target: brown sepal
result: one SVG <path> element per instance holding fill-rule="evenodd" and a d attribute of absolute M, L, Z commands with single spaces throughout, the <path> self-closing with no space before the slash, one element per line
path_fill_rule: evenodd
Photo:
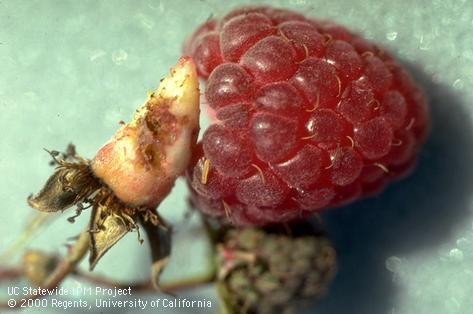
<path fill-rule="evenodd" d="M 72 206 L 78 202 L 78 196 L 80 192 L 68 184 L 68 178 L 71 174 L 71 171 L 78 171 L 74 169 L 63 168 L 56 171 L 47 181 L 45 185 L 37 195 L 30 195 L 27 200 L 29 205 L 34 208 L 44 212 L 51 212 L 62 211 Z"/>
<path fill-rule="evenodd" d="M 90 270 L 93 270 L 97 263 L 105 254 L 113 246 L 126 234 L 132 229 L 127 222 L 125 222 L 123 218 L 115 214 L 107 212 L 107 208 L 101 204 L 93 207 L 90 224 L 90 249 L 89 264 Z"/>

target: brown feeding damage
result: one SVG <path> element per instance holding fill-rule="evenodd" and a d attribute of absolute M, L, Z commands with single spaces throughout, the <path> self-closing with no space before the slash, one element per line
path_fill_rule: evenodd
<path fill-rule="evenodd" d="M 76 214 L 68 219 L 72 223 L 85 209 L 92 208 L 90 221 L 67 266 L 61 266 L 44 282 L 55 283 L 62 276 L 73 270 L 74 266 L 84 255 L 87 248 L 90 253 L 89 266 L 92 270 L 103 255 L 125 235 L 132 230 L 137 231 L 140 243 L 144 242 L 140 235 L 140 224 L 147 234 L 152 254 L 152 274 L 153 284 L 157 287 L 159 275 L 167 263 L 171 244 L 171 227 L 159 215 L 156 208 L 172 189 L 175 180 L 187 167 L 199 128 L 199 93 L 197 76 L 194 64 L 190 58 L 182 58 L 168 77 L 163 80 L 157 90 L 151 94 L 145 103 L 136 113 L 133 120 L 129 124 L 122 123 L 122 127 L 116 133 L 98 152 L 94 159 L 89 160 L 76 155 L 74 146 L 70 145 L 66 153 L 49 152 L 57 165 L 56 170 L 38 194 L 27 199 L 30 206 L 44 212 L 63 211 L 76 205 Z M 84 241 L 88 241 L 88 245 L 84 245 Z"/>

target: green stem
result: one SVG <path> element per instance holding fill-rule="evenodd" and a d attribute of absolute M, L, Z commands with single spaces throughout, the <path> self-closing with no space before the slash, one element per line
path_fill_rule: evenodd
<path fill-rule="evenodd" d="M 74 275 L 90 283 L 107 287 L 115 287 L 123 289 L 131 288 L 132 290 L 140 292 L 152 291 L 156 291 L 150 279 L 148 280 L 140 282 L 125 282 L 115 281 L 105 277 L 97 276 L 87 272 L 83 272 L 77 271 Z M 206 284 L 211 283 L 215 281 L 215 274 L 213 271 L 206 274 L 198 276 L 175 281 L 167 283 L 160 284 L 159 287 L 163 292 L 176 292 L 197 287 Z"/>
<path fill-rule="evenodd" d="M 89 231 L 84 231 L 80 236 L 78 240 L 70 250 L 68 254 L 59 264 L 51 275 L 46 279 L 45 283 L 41 286 L 43 289 L 52 290 L 56 288 L 65 278 L 68 274 L 75 270 L 77 265 L 84 257 L 89 247 Z M 6 302 L 0 302 L 0 308 L 18 308 L 22 303 L 17 301 L 15 305 L 11 306 Z M 43 297 L 43 295 L 38 294 L 36 295 L 28 295 L 21 298 L 22 300 L 35 299 Z"/>
<path fill-rule="evenodd" d="M 65 278 L 69 273 L 90 283 L 108 287 L 129 288 L 129 287 L 135 291 L 157 291 L 150 280 L 139 282 L 119 282 L 105 277 L 93 275 L 89 272 L 80 271 L 76 269 L 77 264 L 83 259 L 89 248 L 90 238 L 89 232 L 85 231 L 80 236 L 65 258 L 59 264 L 52 274 L 48 277 L 42 288 L 51 290 L 57 287 Z M 215 282 L 217 277 L 216 266 L 214 259 L 215 254 L 214 245 L 218 238 L 220 230 L 210 225 L 204 218 L 203 223 L 209 237 L 212 248 L 209 253 L 210 270 L 205 274 L 172 282 L 159 284 L 161 291 L 170 293 L 193 288 L 206 284 Z M 14 268 L 10 269 L 0 269 L 0 280 L 5 279 L 16 279 L 24 276 L 24 271 L 20 268 Z M 21 299 L 35 299 L 43 297 L 42 295 L 30 295 Z M 0 302 L 0 308 L 12 308 L 5 302 Z M 16 302 L 15 309 L 22 303 Z"/>

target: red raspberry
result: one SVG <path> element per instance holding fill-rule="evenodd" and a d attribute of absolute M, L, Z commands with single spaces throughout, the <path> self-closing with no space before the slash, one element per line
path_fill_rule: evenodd
<path fill-rule="evenodd" d="M 205 95 L 209 106 L 215 111 L 218 121 L 206 130 L 195 154 L 188 176 L 193 191 L 191 201 L 205 213 L 216 216 L 226 216 L 236 224 L 263 224 L 293 220 L 330 207 L 338 206 L 381 191 L 387 182 L 404 176 L 413 168 L 417 154 L 427 135 L 430 123 L 424 95 L 407 72 L 388 52 L 337 24 L 307 18 L 295 12 L 263 6 L 238 8 L 219 20 L 209 20 L 194 33 L 186 44 L 185 51 L 195 58 L 200 76 L 207 80 Z"/>

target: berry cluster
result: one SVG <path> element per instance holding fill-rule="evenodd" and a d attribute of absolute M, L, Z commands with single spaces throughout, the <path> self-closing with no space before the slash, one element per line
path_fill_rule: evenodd
<path fill-rule="evenodd" d="M 403 177 L 413 168 L 418 150 L 425 140 L 430 125 L 428 111 L 424 95 L 404 68 L 385 50 L 333 22 L 310 19 L 291 11 L 261 6 L 235 9 L 220 19 L 211 19 L 201 26 L 186 43 L 185 52 L 194 58 L 200 76 L 206 80 L 205 97 L 217 120 L 205 132 L 195 152 L 188 176 L 192 192 L 191 200 L 196 207 L 210 215 L 228 217 L 235 224 L 261 225 L 297 219 L 329 207 L 339 206 L 382 191 L 388 181 Z"/>
<path fill-rule="evenodd" d="M 289 229 L 277 228 L 282 225 L 274 225 L 264 228 L 257 228 L 251 227 L 230 229 L 223 233 L 221 242 L 218 246 L 217 259 L 219 296 L 228 313 L 256 313 L 260 314 L 279 313 L 298 313 L 315 299 L 324 295 L 336 272 L 336 253 L 329 240 L 315 226 L 304 221 L 285 225 Z"/>

